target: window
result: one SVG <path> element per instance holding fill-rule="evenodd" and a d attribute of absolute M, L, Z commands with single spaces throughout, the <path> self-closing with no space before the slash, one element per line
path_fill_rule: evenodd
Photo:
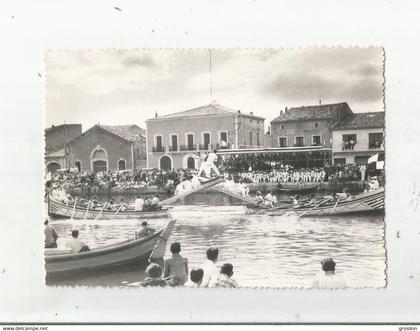
<path fill-rule="evenodd" d="M 258 132 L 256 133 L 257 141 L 257 146 L 260 146 L 260 132 Z"/>
<path fill-rule="evenodd" d="M 81 162 L 80 161 L 76 161 L 75 164 L 75 166 L 78 170 L 79 173 L 81 170 Z"/>
<path fill-rule="evenodd" d="M 369 148 L 378 149 L 380 148 L 383 142 L 383 133 L 369 133 Z"/>
<path fill-rule="evenodd" d="M 317 146 L 321 145 L 321 136 L 319 135 L 315 135 L 313 136 L 312 137 L 312 145 Z"/>
<path fill-rule="evenodd" d="M 204 150 L 208 150 L 209 149 L 210 141 L 210 133 L 203 133 L 203 148 Z"/>
<path fill-rule="evenodd" d="M 95 173 L 102 172 L 106 172 L 107 170 L 107 165 L 106 161 L 100 160 L 98 160 L 93 162 L 93 172 Z"/>
<path fill-rule="evenodd" d="M 346 163 L 346 159 L 344 158 L 334 158 L 334 165 L 345 165 Z"/>
<path fill-rule="evenodd" d="M 126 164 L 125 160 L 119 160 L 118 165 L 118 169 L 121 170 L 125 170 L 126 168 Z"/>
<path fill-rule="evenodd" d="M 300 147 L 304 146 L 304 137 L 302 136 L 295 136 L 295 147 Z"/>
<path fill-rule="evenodd" d="M 172 134 L 171 137 L 171 146 L 169 148 L 170 151 L 177 151 L 178 149 L 178 135 L 174 134 Z"/>
<path fill-rule="evenodd" d="M 156 135 L 154 139 L 155 139 L 155 146 L 152 147 L 153 152 L 163 152 L 164 148 L 163 149 L 162 136 L 160 135 Z"/>
<path fill-rule="evenodd" d="M 279 147 L 287 147 L 288 143 L 287 142 L 287 137 L 279 137 Z"/>
<path fill-rule="evenodd" d="M 219 138 L 220 142 L 223 141 L 227 143 L 227 132 L 225 131 L 221 132 L 220 133 Z"/>
<path fill-rule="evenodd" d="M 284 130 L 285 128 L 285 124 L 281 124 L 280 127 L 281 130 Z"/>
<path fill-rule="evenodd" d="M 194 135 L 192 134 L 187 134 L 187 145 L 189 150 L 192 150 L 193 149 L 194 141 Z"/>
<path fill-rule="evenodd" d="M 353 150 L 354 148 L 357 143 L 357 138 L 356 134 L 346 134 L 342 136 L 342 146 L 343 150 Z"/>
<path fill-rule="evenodd" d="M 320 123 L 316 122 L 314 124 L 314 128 L 318 128 L 319 124 Z"/>
<path fill-rule="evenodd" d="M 156 147 L 162 147 L 162 136 L 156 136 Z"/>
<path fill-rule="evenodd" d="M 251 131 L 249 134 L 249 143 L 251 147 L 253 144 L 253 134 Z"/>
<path fill-rule="evenodd" d="M 187 168 L 190 169 L 195 169 L 195 161 L 193 157 L 189 157 L 187 160 Z"/>

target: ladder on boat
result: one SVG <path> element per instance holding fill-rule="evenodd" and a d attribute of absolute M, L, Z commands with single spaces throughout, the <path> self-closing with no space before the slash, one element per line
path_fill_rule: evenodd
<path fill-rule="evenodd" d="M 169 205 L 175 202 L 180 199 L 185 197 L 191 194 L 213 186 L 218 184 L 224 181 L 224 179 L 222 178 L 215 178 L 207 181 L 203 183 L 198 187 L 191 190 L 178 195 L 176 195 L 160 202 L 160 205 Z"/>

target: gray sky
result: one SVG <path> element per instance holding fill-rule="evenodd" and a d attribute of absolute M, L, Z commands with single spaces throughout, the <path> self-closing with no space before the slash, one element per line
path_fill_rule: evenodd
<path fill-rule="evenodd" d="M 144 119 L 153 118 L 155 110 L 160 115 L 181 111 L 210 103 L 209 50 L 103 50 L 99 51 L 49 51 L 45 53 L 46 87 L 46 125 L 69 123 L 81 123 L 84 131 L 97 122 L 108 125 L 127 124 L 137 124 L 145 129 Z M 247 112 L 253 111 L 255 114 L 266 118 L 266 125 L 286 107 L 315 105 L 319 103 L 348 102 L 354 112 L 383 111 L 383 50 L 379 48 L 310 48 L 312 49 L 260 50 L 212 50 L 213 100 L 222 105 Z"/>

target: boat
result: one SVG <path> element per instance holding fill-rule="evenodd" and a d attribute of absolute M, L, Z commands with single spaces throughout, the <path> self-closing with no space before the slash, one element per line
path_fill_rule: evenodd
<path fill-rule="evenodd" d="M 170 220 L 165 228 L 160 229 L 148 237 L 124 241 L 119 243 L 106 246 L 98 247 L 86 252 L 72 253 L 70 249 L 50 248 L 45 250 L 45 267 L 48 277 L 62 274 L 106 269 L 119 267 L 141 262 L 154 261 L 162 259 L 164 255 L 167 241 L 175 225 L 176 220 Z"/>
<path fill-rule="evenodd" d="M 48 197 L 48 213 L 51 217 L 56 218 L 90 219 L 103 219 L 107 220 L 114 219 L 143 219 L 164 218 L 169 217 L 168 207 L 155 210 L 143 211 L 136 211 L 132 209 L 127 209 L 123 211 L 112 210 L 90 209 L 75 205 L 69 205 L 56 200 L 51 196 Z"/>
<path fill-rule="evenodd" d="M 274 210 L 267 210 L 267 215 L 274 216 L 282 215 L 287 212 L 293 212 L 298 214 L 298 217 L 317 216 L 322 216 L 345 215 L 364 213 L 384 213 L 384 188 L 382 187 L 377 190 L 370 192 L 360 194 L 353 197 L 351 199 L 339 200 L 328 202 L 320 202 L 314 206 L 300 206 L 291 208 Z"/>
<path fill-rule="evenodd" d="M 276 189 L 278 193 L 287 194 L 307 194 L 312 193 L 316 191 L 318 187 L 318 184 L 294 184 L 293 182 L 293 185 L 281 184 L 279 183 L 276 188 Z"/>

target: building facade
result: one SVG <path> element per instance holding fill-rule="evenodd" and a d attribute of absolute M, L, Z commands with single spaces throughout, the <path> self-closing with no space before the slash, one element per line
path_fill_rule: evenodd
<path fill-rule="evenodd" d="M 147 145 L 148 167 L 161 169 L 184 168 L 199 168 L 199 154 L 216 149 L 250 148 L 264 145 L 264 118 L 256 116 L 252 113 L 245 113 L 224 107 L 215 103 L 177 113 L 156 117 L 146 121 L 147 129 Z"/>
<path fill-rule="evenodd" d="M 105 171 L 112 170 L 110 171 L 146 168 L 146 143 L 145 130 L 135 125 L 126 125 L 112 126 L 96 125 L 85 132 L 67 143 L 67 155 L 69 167 L 76 167 L 79 171 L 94 172 Z"/>
<path fill-rule="evenodd" d="M 70 141 L 78 136 L 82 133 L 82 124 L 64 124 L 62 125 L 54 126 L 54 125 L 44 130 L 45 142 L 45 166 L 48 171 L 55 171 L 55 170 L 68 167 L 67 160 L 65 156 L 64 149 L 66 144 Z"/>
<path fill-rule="evenodd" d="M 332 157 L 334 164 L 366 164 L 369 157 L 375 154 L 384 154 L 384 140 L 385 112 L 370 112 L 368 113 L 356 113 L 349 117 L 344 121 L 334 126 L 332 131 L 333 137 Z"/>

